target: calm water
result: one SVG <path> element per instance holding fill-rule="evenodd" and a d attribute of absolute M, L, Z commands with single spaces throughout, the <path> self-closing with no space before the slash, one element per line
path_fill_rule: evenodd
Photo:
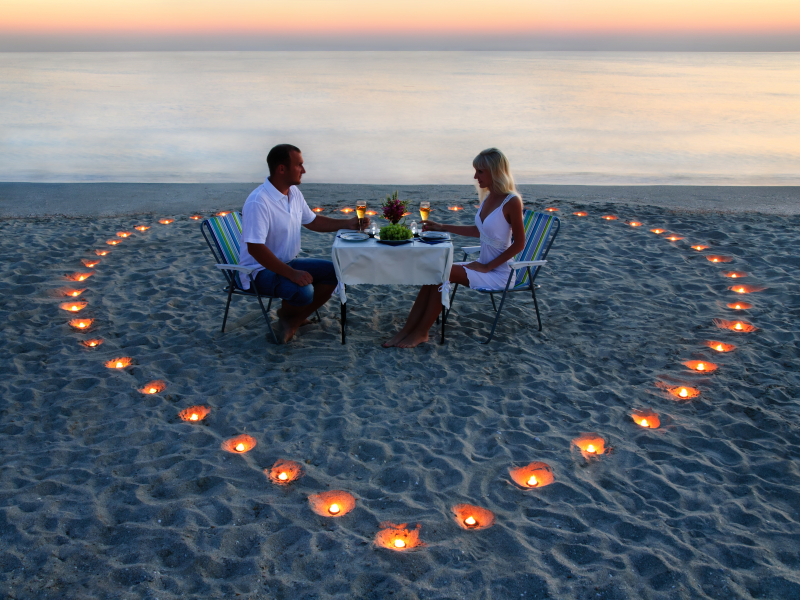
<path fill-rule="evenodd" d="M 164 53 L 0 53 L 0 181 L 235 182 L 262 179 L 267 149 L 285 140 L 303 148 L 310 182 L 426 184 L 470 182 L 472 157 L 484 147 L 497 146 L 508 154 L 518 180 L 524 183 L 800 185 L 800 54 L 461 52 L 172 52 Z"/>

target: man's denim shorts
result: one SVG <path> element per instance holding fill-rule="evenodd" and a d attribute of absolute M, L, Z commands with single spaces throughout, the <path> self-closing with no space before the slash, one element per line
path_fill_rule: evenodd
<path fill-rule="evenodd" d="M 265 269 L 258 273 L 255 280 L 255 284 L 260 294 L 280 298 L 290 305 L 297 306 L 306 306 L 312 302 L 314 290 L 314 284 L 320 284 L 337 285 L 337 280 L 332 262 L 321 259 L 304 258 L 306 259 L 295 259 L 286 264 L 294 269 L 307 272 L 312 276 L 313 284 L 305 286 L 299 286 L 288 279 Z"/>

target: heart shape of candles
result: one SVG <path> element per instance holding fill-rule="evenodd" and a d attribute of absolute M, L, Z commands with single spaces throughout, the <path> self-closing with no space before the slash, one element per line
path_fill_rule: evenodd
<path fill-rule="evenodd" d="M 733 261 L 733 257 L 729 256 L 719 255 L 706 255 L 706 259 L 714 263 L 728 263 Z"/>
<path fill-rule="evenodd" d="M 71 302 L 61 303 L 59 306 L 60 309 L 70 312 L 78 312 L 84 309 L 89 303 L 82 301 L 80 302 Z"/>
<path fill-rule="evenodd" d="M 605 441 L 602 437 L 594 433 L 584 433 L 572 440 L 572 443 L 580 449 L 582 455 L 587 459 L 601 455 L 606 452 Z"/>
<path fill-rule="evenodd" d="M 724 272 L 721 274 L 725 277 L 732 278 L 743 278 L 748 276 L 748 273 L 744 272 L 740 272 L 733 271 L 729 272 Z"/>
<path fill-rule="evenodd" d="M 588 216 L 588 213 L 581 211 L 577 211 L 579 212 L 573 212 L 573 215 L 580 217 L 584 217 Z"/>
<path fill-rule="evenodd" d="M 691 246 L 691 248 L 697 251 L 701 251 L 706 249 L 710 246 L 702 245 L 695 245 Z"/>
<path fill-rule="evenodd" d="M 734 302 L 732 303 L 728 303 L 726 306 L 731 309 L 736 310 L 748 310 L 754 307 L 752 304 L 745 302 Z"/>
<path fill-rule="evenodd" d="M 758 328 L 749 323 L 742 321 L 733 321 L 721 319 L 714 319 L 713 321 L 716 326 L 722 329 L 725 329 L 740 333 L 747 333 L 756 331 Z"/>
<path fill-rule="evenodd" d="M 226 440 L 221 444 L 221 448 L 226 451 L 236 454 L 243 454 L 253 449 L 257 443 L 255 438 L 245 434 L 240 435 Z"/>
<path fill-rule="evenodd" d="M 543 462 L 532 462 L 525 466 L 516 468 L 510 468 L 509 473 L 513 481 L 520 487 L 524 489 L 540 488 L 551 484 L 554 480 L 553 472 L 550 466 Z"/>
<path fill-rule="evenodd" d="M 718 369 L 718 365 L 712 362 L 706 361 L 691 360 L 683 362 L 683 364 L 693 371 L 704 373 L 712 373 Z"/>
<path fill-rule="evenodd" d="M 479 530 L 489 528 L 494 524 L 495 518 L 494 514 L 487 509 L 469 504 L 457 504 L 451 509 L 459 526 L 465 529 Z"/>
<path fill-rule="evenodd" d="M 654 429 L 660 427 L 660 420 L 658 414 L 648 409 L 642 410 L 635 410 L 630 414 L 636 424 L 644 428 Z"/>
<path fill-rule="evenodd" d="M 718 352 L 724 353 L 729 352 L 735 350 L 736 346 L 732 344 L 723 343 L 722 341 L 709 340 L 704 342 L 705 345 L 709 347 Z"/>
<path fill-rule="evenodd" d="M 89 272 L 76 272 L 65 276 L 67 280 L 76 281 L 84 281 L 90 277 L 96 272 L 91 271 Z"/>
<path fill-rule="evenodd" d="M 735 285 L 728 288 L 728 289 L 737 293 L 742 294 L 753 293 L 762 291 L 768 288 L 764 286 L 748 285 Z"/>
<path fill-rule="evenodd" d="M 304 474 L 304 470 L 301 464 L 290 460 L 278 459 L 270 469 L 265 469 L 264 472 L 272 483 L 279 485 L 288 485 L 302 477 Z"/>
<path fill-rule="evenodd" d="M 73 319 L 68 322 L 69 326 L 70 326 L 78 330 L 88 330 L 91 326 L 93 322 L 93 319 L 89 319 L 83 318 L 85 319 Z"/>
<path fill-rule="evenodd" d="M 82 264 L 88 268 L 92 268 L 94 267 L 102 261 L 99 259 L 81 259 Z"/>
<path fill-rule="evenodd" d="M 99 339 L 92 339 L 82 340 L 80 343 L 85 346 L 91 348 L 95 348 L 99 346 L 103 343 L 103 340 L 98 338 Z"/>
<path fill-rule="evenodd" d="M 602 216 L 601 218 L 608 221 L 617 220 L 617 217 L 613 215 L 604 215 L 606 216 Z"/>
<path fill-rule="evenodd" d="M 149 229 L 150 227 L 148 226 L 140 225 L 133 228 L 138 231 L 143 232 Z"/>
<path fill-rule="evenodd" d="M 171 219 L 162 219 L 158 221 L 160 224 L 165 225 L 171 224 L 174 221 Z"/>
<path fill-rule="evenodd" d="M 415 528 L 409 529 L 406 523 L 400 524 L 396 524 L 389 522 L 382 522 L 379 530 L 374 539 L 374 544 L 378 547 L 389 549 L 395 551 L 407 551 L 426 546 L 419 538 L 421 525 L 417 524 Z"/>
<path fill-rule="evenodd" d="M 184 421 L 191 422 L 199 422 L 205 419 L 210 412 L 210 408 L 202 405 L 198 405 L 189 407 L 181 411 L 178 416 Z"/>
<path fill-rule="evenodd" d="M 347 492 L 340 490 L 333 490 L 311 495 L 308 498 L 311 509 L 317 514 L 321 516 L 337 518 L 343 516 L 351 511 L 355 506 L 355 498 Z"/>
<path fill-rule="evenodd" d="M 100 256 L 104 256 L 108 255 L 111 251 L 110 250 L 106 250 L 96 249 L 95 251 L 96 255 Z"/>
<path fill-rule="evenodd" d="M 132 363 L 132 359 L 129 357 L 118 357 L 104 363 L 105 367 L 113 369 L 123 369 L 129 367 Z"/>
<path fill-rule="evenodd" d="M 116 235 L 121 238 L 126 238 L 131 236 L 132 234 L 131 232 L 127 231 L 119 231 L 121 232 L 117 232 Z"/>
<path fill-rule="evenodd" d="M 150 395 L 159 393 L 165 390 L 166 386 L 165 382 L 161 380 L 155 380 L 147 383 L 141 388 L 138 391 L 141 393 Z"/>

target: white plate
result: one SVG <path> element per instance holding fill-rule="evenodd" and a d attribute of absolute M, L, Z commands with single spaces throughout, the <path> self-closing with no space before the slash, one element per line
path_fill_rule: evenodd
<path fill-rule="evenodd" d="M 445 232 L 426 231 L 420 234 L 420 238 L 427 240 L 446 240 L 450 239 L 449 233 Z"/>
<path fill-rule="evenodd" d="M 346 232 L 348 233 L 343 233 L 339 236 L 342 240 L 350 242 L 362 242 L 368 240 L 369 236 L 365 233 L 357 232 Z"/>

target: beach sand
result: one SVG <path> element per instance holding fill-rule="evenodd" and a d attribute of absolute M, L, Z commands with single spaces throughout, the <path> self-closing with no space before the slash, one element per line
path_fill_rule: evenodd
<path fill-rule="evenodd" d="M 520 293 L 508 302 L 491 345 L 481 345 L 494 318 L 488 297 L 459 289 L 443 346 L 436 339 L 414 350 L 382 349 L 379 344 L 401 325 L 417 291 L 410 287 L 348 286 L 348 344 L 340 344 L 338 300 L 321 308 L 322 323 L 306 326 L 288 346 L 272 345 L 256 302 L 237 297 L 222 335 L 223 283 L 192 214 L 196 209 L 239 210 L 243 198 L 196 196 L 197 207 L 164 203 L 159 213 L 125 216 L 28 217 L 2 220 L 0 387 L 0 593 L 7 598 L 491 599 L 800 598 L 800 445 L 799 218 L 779 197 L 780 214 L 710 211 L 708 206 L 680 205 L 680 190 L 640 203 L 565 194 L 526 195 L 527 207 L 558 207 L 563 226 L 538 281 L 544 330 L 538 333 L 531 299 Z M 474 218 L 474 196 L 466 186 L 439 194 L 421 187 L 406 194 L 433 200 L 435 220 L 468 223 Z M 424 547 L 405 553 L 373 546 L 381 522 L 419 524 Z M 355 497 L 355 509 L 337 519 L 318 516 L 309 507 L 308 495 L 343 489 Z M 74 332 L 53 291 L 66 286 L 85 289 L 82 315 L 95 319 L 89 332 Z M 511 481 L 508 469 L 541 460 L 553 467 L 553 484 L 523 491 Z M 467 531 L 455 522 L 451 507 L 462 502 L 492 510 L 496 523 L 489 529 Z M 324 199 L 321 187 L 303 191 L 329 214 L 362 193 L 377 198 L 369 186 L 343 187 Z M 280 458 L 299 461 L 306 475 L 287 487 L 271 484 L 263 472 Z M 586 459 L 571 441 L 583 433 L 597 433 L 610 449 L 600 457 Z M 303 256 L 329 257 L 332 235 L 303 232 Z M 222 451 L 220 444 L 238 434 L 253 435 L 258 445 L 243 456 Z M 95 257 L 94 249 L 111 249 L 84 283 L 64 281 L 64 273 L 91 271 L 80 260 Z M 729 269 L 749 273 L 741 282 L 768 288 L 742 297 L 729 291 Z M 659 413 L 659 429 L 643 429 L 632 421 L 631 411 L 646 408 Z M 713 320 L 738 318 L 759 327 L 752 334 L 720 330 Z M 200 423 L 182 422 L 177 413 L 191 405 L 207 405 L 211 413 Z M 35 201 L 14 201 L 5 185 L 3 207 L 44 214 Z M 677 400 L 658 384 L 698 388 L 699 397 Z M 714 361 L 718 371 L 700 375 L 681 364 L 689 360 Z M 734 343 L 737 350 L 719 355 L 702 344 L 706 339 Z M 151 395 L 137 391 L 151 380 L 164 380 L 167 389 Z M 685 238 L 674 243 L 648 231 L 656 226 Z M 131 356 L 130 368 L 108 369 L 104 361 Z M 124 229 L 134 234 L 113 248 L 104 243 Z M 738 299 L 754 305 L 740 314 L 725 305 Z M 731 263 L 712 264 L 704 254 L 732 256 Z M 105 340 L 94 349 L 79 344 L 91 337 Z M 456 214 L 445 209 L 454 201 L 467 209 Z M 689 248 L 698 242 L 711 247 L 702 253 Z"/>

